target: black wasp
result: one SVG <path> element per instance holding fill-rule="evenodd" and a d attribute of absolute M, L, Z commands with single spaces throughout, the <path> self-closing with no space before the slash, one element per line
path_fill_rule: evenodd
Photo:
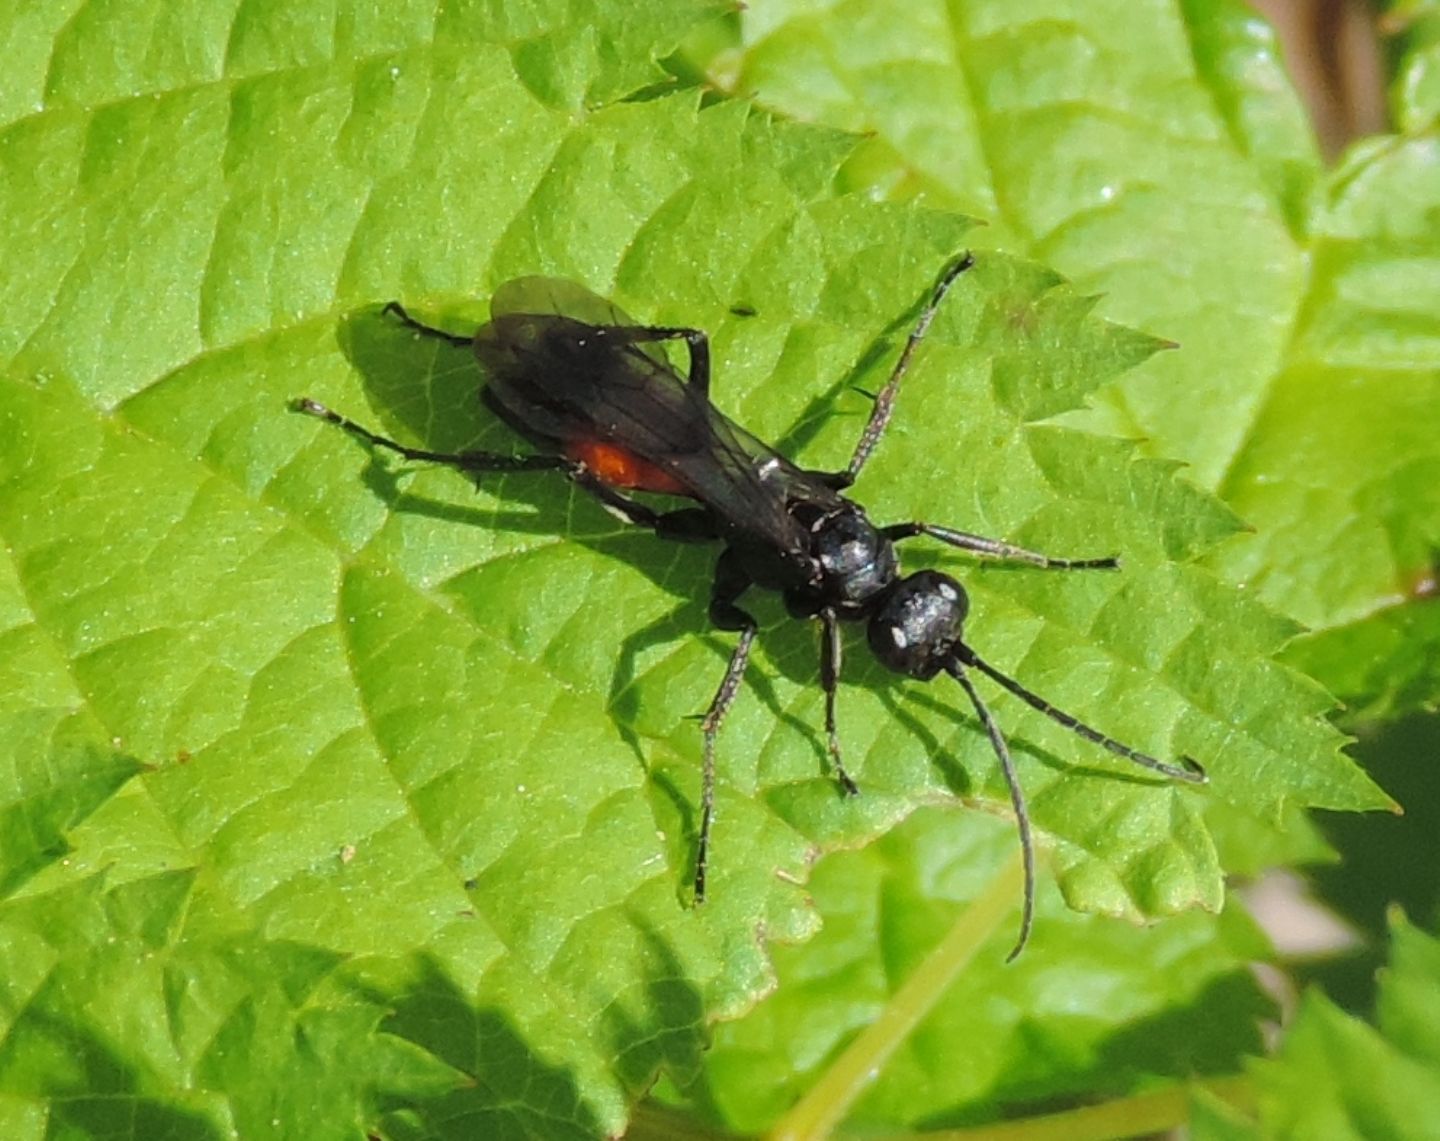
<path fill-rule="evenodd" d="M 466 338 L 415 321 L 397 302 L 384 309 L 417 333 L 473 348 L 488 381 L 480 397 L 497 416 L 541 450 L 538 454 L 517 456 L 485 452 L 442 453 L 400 445 L 307 398 L 296 402 L 297 409 L 330 421 L 364 441 L 412 460 L 446 464 L 469 473 L 551 470 L 560 472 L 621 518 L 670 540 L 722 542 L 710 594 L 709 617 L 718 628 L 739 633 L 724 675 L 703 719 L 702 798 L 694 883 L 696 902 L 703 901 L 713 812 L 716 736 L 739 687 L 757 630 L 756 619 L 737 603 L 751 586 L 779 591 L 791 615 L 821 621 L 820 675 L 826 701 L 825 728 L 836 777 L 846 795 L 859 791 L 843 765 L 836 725 L 835 700 L 842 659 L 841 621 L 866 621 L 870 650 L 890 669 L 925 681 L 945 671 L 964 688 L 1001 764 L 1018 824 L 1026 874 L 1022 926 L 1012 958 L 1023 948 L 1031 928 L 1035 872 L 1030 822 L 1006 741 L 970 678 L 972 667 L 1066 728 L 1122 757 L 1173 779 L 1203 783 L 1203 770 L 1187 757 L 1177 766 L 1138 752 L 1061 711 L 979 657 L 961 636 L 969 599 L 957 580 L 933 569 L 902 576 L 894 544 L 922 535 L 978 555 L 1016 560 L 1046 569 L 1115 569 L 1117 558 L 1063 559 L 919 520 L 878 527 L 843 492 L 854 482 L 886 429 L 901 380 L 949 288 L 974 262 L 967 252 L 945 269 L 880 393 L 847 467 L 835 473 L 802 469 L 724 416 L 709 399 L 710 359 L 707 335 L 692 328 L 637 325 L 608 302 L 573 282 L 545 277 L 521 277 L 502 286 L 491 299 L 492 320 Z M 626 494 L 637 491 L 689 498 L 699 505 L 661 513 Z M 682 378 L 658 344 L 683 339 L 688 345 L 689 372 Z"/>

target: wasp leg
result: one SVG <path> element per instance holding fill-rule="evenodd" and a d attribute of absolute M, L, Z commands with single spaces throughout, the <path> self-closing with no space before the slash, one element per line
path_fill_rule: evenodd
<path fill-rule="evenodd" d="M 596 498 L 609 511 L 627 523 L 654 531 L 658 538 L 682 542 L 697 542 L 711 540 L 719 536 L 713 517 L 705 508 L 689 508 L 666 512 L 658 512 L 620 492 L 596 477 L 579 463 L 571 463 L 572 470 L 566 472 L 576 485 Z"/>
<path fill-rule="evenodd" d="M 821 659 L 821 679 L 826 701 L 826 729 L 828 745 L 837 780 L 846 796 L 858 795 L 859 789 L 847 772 L 843 763 L 836 723 L 836 694 L 842 665 L 843 645 L 838 618 L 832 608 L 824 608 L 819 613 L 822 624 Z"/>
<path fill-rule="evenodd" d="M 467 472 L 565 470 L 574 466 L 573 461 L 560 456 L 539 454 L 518 456 L 499 453 L 476 451 L 449 453 L 409 447 L 374 432 L 312 399 L 303 397 L 291 402 L 293 410 L 319 418 L 337 426 L 368 445 L 386 449 L 409 460 L 444 464 Z"/>
<path fill-rule="evenodd" d="M 414 331 L 423 335 L 446 341 L 455 346 L 465 348 L 473 345 L 474 337 L 456 335 L 421 322 L 411 316 L 400 303 L 391 300 L 382 310 L 382 315 L 394 314 L 402 323 Z"/>
<path fill-rule="evenodd" d="M 944 297 L 959 275 L 974 265 L 973 255 L 967 252 L 957 258 L 942 272 L 930 299 L 922 310 L 889 379 L 877 395 L 869 418 L 845 472 L 834 474 L 837 481 L 833 486 L 841 490 L 853 483 L 887 428 L 901 381 L 908 370 L 915 351 L 926 335 Z"/>
<path fill-rule="evenodd" d="M 727 548 L 718 560 L 709 609 L 710 620 L 720 629 L 739 632 L 739 638 L 732 653 L 723 678 L 702 721 L 703 749 L 701 820 L 696 854 L 695 899 L 697 904 L 704 902 L 710 831 L 713 819 L 715 768 L 715 742 L 721 725 L 738 692 L 758 626 L 754 617 L 736 605 L 736 601 L 752 584 L 733 552 Z"/>
<path fill-rule="evenodd" d="M 1117 569 L 1120 563 L 1117 556 L 1083 559 L 1056 558 L 999 540 L 923 522 L 909 522 L 881 528 L 883 534 L 894 542 L 921 535 L 932 537 L 957 548 L 988 556 L 1023 562 L 1045 569 Z"/>
<path fill-rule="evenodd" d="M 710 381 L 710 353 L 707 335 L 701 330 L 684 327 L 652 326 L 597 326 L 595 332 L 606 337 L 637 343 L 684 339 L 687 343 L 690 361 L 687 383 L 699 390 L 700 394 L 708 397 Z"/>
<path fill-rule="evenodd" d="M 627 497 L 596 478 L 581 463 L 563 456 L 546 454 L 516 455 L 477 451 L 448 453 L 410 447 L 383 436 L 309 398 L 299 398 L 292 403 L 293 410 L 328 421 L 370 446 L 383 448 L 412 461 L 438 463 L 470 473 L 491 472 L 559 471 L 601 501 L 602 505 L 625 521 L 654 531 L 660 538 L 683 542 L 712 540 L 718 534 L 713 518 L 704 508 L 692 508 L 660 513 Z"/>

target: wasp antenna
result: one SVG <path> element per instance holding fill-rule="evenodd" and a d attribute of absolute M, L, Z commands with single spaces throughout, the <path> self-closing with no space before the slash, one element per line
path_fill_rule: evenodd
<path fill-rule="evenodd" d="M 1187 755 L 1181 755 L 1180 762 L 1191 775 L 1186 778 L 1193 783 L 1201 784 L 1208 783 L 1209 779 L 1208 774 L 1202 765 L 1193 758 Z"/>
<path fill-rule="evenodd" d="M 975 265 L 975 259 L 972 251 L 967 250 L 962 253 L 946 268 L 938 282 L 932 300 L 932 306 L 937 305 L 956 278 L 963 272 L 967 271 Z"/>
<path fill-rule="evenodd" d="M 1035 884 L 1035 863 L 1033 839 L 1026 803 L 1007 744 L 990 712 L 975 688 L 958 657 L 953 656 L 944 664 L 947 670 L 964 689 L 985 729 L 1002 769 L 1008 788 L 1020 840 L 1024 873 L 1024 885 L 1021 927 L 1016 943 L 1005 959 L 1007 963 L 1015 960 L 1027 945 L 1033 923 Z"/>
<path fill-rule="evenodd" d="M 333 423 L 340 423 L 344 418 L 319 402 L 307 397 L 299 397 L 291 399 L 286 406 L 292 411 L 324 419 Z"/>
<path fill-rule="evenodd" d="M 969 646 L 958 642 L 955 653 L 963 664 L 973 666 L 1040 712 L 1080 736 L 1131 762 L 1174 779 L 1196 784 L 1206 783 L 1208 778 L 1199 764 L 1187 757 L 1178 765 L 1158 760 L 1100 732 L 1072 715 L 1059 709 L 979 657 Z"/>

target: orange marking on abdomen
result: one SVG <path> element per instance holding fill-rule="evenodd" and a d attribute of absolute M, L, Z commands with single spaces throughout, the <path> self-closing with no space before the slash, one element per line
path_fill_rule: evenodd
<path fill-rule="evenodd" d="M 672 474 L 616 445 L 598 441 L 571 441 L 565 448 L 566 457 L 582 463 L 599 479 L 611 487 L 678 495 L 689 495 L 688 491 Z"/>

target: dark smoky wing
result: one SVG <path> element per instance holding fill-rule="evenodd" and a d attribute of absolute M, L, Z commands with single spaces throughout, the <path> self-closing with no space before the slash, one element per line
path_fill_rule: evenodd
<path fill-rule="evenodd" d="M 491 299 L 491 312 L 494 317 L 515 314 L 564 316 L 594 326 L 633 324 L 629 316 L 615 304 L 576 282 L 566 279 L 536 275 L 520 277 L 507 281 L 496 290 Z"/>
<path fill-rule="evenodd" d="M 607 390 L 600 419 L 617 427 L 612 441 L 670 473 L 697 498 L 735 529 L 785 547 L 799 543 L 799 527 L 787 509 L 787 500 L 795 482 L 807 478 L 786 459 L 727 419 L 704 395 L 667 370 L 663 378 L 638 366 Z"/>
<path fill-rule="evenodd" d="M 512 422 L 537 441 L 599 441 L 613 444 L 668 472 L 695 497 L 735 528 L 785 546 L 798 542 L 797 525 L 786 509 L 786 493 L 793 482 L 808 478 L 777 453 L 730 422 L 666 361 L 656 360 L 623 334 L 623 327 L 593 325 L 567 316 L 519 312 L 498 312 L 477 334 L 474 348 L 488 376 L 490 392 Z M 514 298 L 497 294 L 497 301 L 512 302 Z M 548 283 L 554 279 L 521 279 Z"/>
<path fill-rule="evenodd" d="M 534 275 L 511 279 L 499 287 L 491 298 L 491 312 L 493 319 L 511 315 L 552 316 L 564 317 L 593 327 L 619 327 L 634 326 L 634 320 L 616 304 L 571 279 Z M 649 357 L 666 364 L 668 359 L 659 344 L 645 343 L 634 346 Z"/>
<path fill-rule="evenodd" d="M 629 445 L 636 451 L 675 474 L 676 478 L 736 529 L 788 545 L 798 542 L 799 527 L 787 509 L 789 499 L 807 477 L 785 458 L 731 422 L 703 396 L 687 386 L 683 396 L 705 426 L 705 441 L 701 446 L 652 455 L 641 451 L 641 445 Z"/>

